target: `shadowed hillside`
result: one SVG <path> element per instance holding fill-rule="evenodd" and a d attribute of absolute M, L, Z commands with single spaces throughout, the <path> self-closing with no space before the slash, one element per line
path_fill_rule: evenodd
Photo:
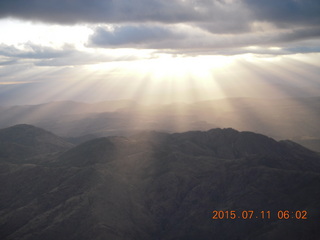
<path fill-rule="evenodd" d="M 145 132 L 126 137 L 114 137 L 98 138 L 64 150 L 49 157 L 45 155 L 38 156 L 36 163 L 31 157 L 22 163 L 18 161 L 19 156 L 11 156 L 18 159 L 14 163 L 1 159 L 0 229 L 1 239 L 111 239 L 115 240 L 148 239 L 170 240 L 177 239 L 232 239 L 305 239 L 314 240 L 319 239 L 320 195 L 320 159 L 319 155 L 291 141 L 278 141 L 260 134 L 249 132 L 241 132 L 230 129 L 213 129 L 205 132 L 197 131 L 171 134 L 155 132 Z M 235 211 L 240 217 L 242 212 L 252 210 L 255 214 L 252 219 L 212 219 L 214 210 L 223 211 Z M 307 219 L 293 219 L 294 213 L 286 220 L 277 218 L 277 212 L 287 210 L 291 212 L 307 211 Z M 261 219 L 261 211 L 271 211 L 270 218 Z M 26 133 L 17 126 L 15 134 L 23 138 Z M 9 130 L 4 128 L 0 134 Z"/>
<path fill-rule="evenodd" d="M 72 144 L 55 135 L 50 132 L 44 130 L 30 125 L 25 124 L 15 125 L 15 126 L 4 129 L 0 129 L 0 159 L 2 158 L 6 160 L 18 161 L 22 161 L 27 158 L 34 157 L 38 155 L 46 154 L 50 154 L 63 151 L 73 147 Z"/>

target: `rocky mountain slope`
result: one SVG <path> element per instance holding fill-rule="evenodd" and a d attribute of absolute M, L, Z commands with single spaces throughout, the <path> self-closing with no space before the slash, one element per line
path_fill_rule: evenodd
<path fill-rule="evenodd" d="M 63 151 L 64 151 L 74 146 L 72 144 L 53 134 L 47 131 L 40 128 L 35 127 L 31 125 L 24 124 L 20 124 L 4 129 L 0 129 L 0 157 L 6 160 L 17 161 L 21 161 L 31 157 L 36 157 L 34 156 L 45 154 L 45 155 Z"/>
<path fill-rule="evenodd" d="M 197 131 L 172 134 L 153 132 L 146 132 L 127 137 L 109 137 L 95 139 L 51 155 L 37 156 L 37 162 L 31 157 L 25 160 L 12 162 L 1 159 L 0 214 L 0 239 L 23 239 L 27 240 L 48 239 L 111 239 L 115 240 L 148 239 L 168 240 L 179 239 L 235 239 L 319 239 L 320 197 L 320 159 L 319 155 L 291 141 L 277 141 L 266 136 L 250 132 L 240 132 L 233 129 L 214 129 L 204 132 Z M 238 214 L 236 218 L 213 219 L 215 211 L 234 211 Z M 278 219 L 278 211 L 290 211 L 290 219 Z M 255 213 L 251 219 L 243 219 L 242 212 L 251 210 Z M 306 211 L 306 219 L 295 219 L 297 211 Z M 270 220 L 266 215 L 263 220 L 261 211 L 270 211 Z M 22 137 L 25 133 L 17 131 L 18 135 Z"/>

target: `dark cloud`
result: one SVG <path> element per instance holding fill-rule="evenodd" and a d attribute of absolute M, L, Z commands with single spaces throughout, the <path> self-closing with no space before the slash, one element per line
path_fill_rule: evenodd
<path fill-rule="evenodd" d="M 146 20 L 172 22 L 173 21 L 186 21 L 198 19 L 199 17 L 194 9 L 189 7 L 194 3 L 184 3 L 181 1 L 143 0 L 131 0 L 133 1 L 121 0 L 114 1 L 112 0 L 93 0 L 89 1 L 85 0 L 72 0 L 68 1 L 62 0 L 48 0 L 44 1 L 38 0 L 4 0 L 0 2 L 0 16 L 4 17 L 9 16 L 33 20 L 38 20 L 48 22 L 63 23 L 67 24 L 79 22 L 87 22 L 91 23 L 108 22 L 144 21 Z"/>
<path fill-rule="evenodd" d="M 279 34 L 279 36 L 278 37 L 274 39 L 274 41 L 279 42 L 292 42 L 301 40 L 312 39 L 320 37 L 320 25 L 319 27 L 309 28 L 302 28 L 294 29 L 290 31 L 285 34 Z"/>
<path fill-rule="evenodd" d="M 0 16 L 5 17 L 10 16 L 24 19 L 42 21 L 46 22 L 65 23 L 88 22 L 93 22 L 102 21 L 110 14 L 109 10 L 112 10 L 113 2 L 108 0 L 106 1 L 93 0 L 89 1 L 83 0 L 78 1 L 74 0 L 67 1 L 63 0 L 48 0 L 44 1 L 38 0 L 32 0 L 28 1 L 22 0 L 4 0 L 0 2 Z"/>
<path fill-rule="evenodd" d="M 169 1 L 159 0 L 115 0 L 94 0 L 90 1 L 84 0 L 73 0 L 67 1 L 63 0 L 48 0 L 44 1 L 36 0 L 4 0 L 0 2 L 0 17 L 5 17 L 9 16 L 18 18 L 63 24 L 86 23 L 126 23 L 130 22 L 139 23 L 151 22 L 166 23 L 190 23 L 202 26 L 209 31 L 220 32 L 237 32 L 249 29 L 250 21 L 247 9 L 243 8 L 242 3 L 238 1 L 231 3 L 221 0 L 173 0 Z"/>
<path fill-rule="evenodd" d="M 57 49 L 46 46 L 37 45 L 32 43 L 27 43 L 22 46 L 24 48 L 20 49 L 14 46 L 9 46 L 4 44 L 0 44 L 0 55 L 7 57 L 17 58 L 38 59 L 43 59 L 58 58 L 65 57 L 71 53 L 72 51 L 72 47 L 67 45 L 65 46 L 61 49 Z"/>
<path fill-rule="evenodd" d="M 251 11 L 254 19 L 261 21 L 267 21 L 281 27 L 295 26 L 300 25 L 300 26 L 311 25 L 320 25 L 320 0 L 267 0 L 269 1 L 261 0 L 242 0 Z"/>
<path fill-rule="evenodd" d="M 94 28 L 94 32 L 88 39 L 87 47 L 167 49 L 178 51 L 182 49 L 202 52 L 207 51 L 214 51 L 239 52 L 239 48 L 245 48 L 251 46 L 258 46 L 264 48 L 276 46 L 288 49 L 302 49 L 300 42 L 310 39 L 318 39 L 320 35 L 320 0 L 314 0 L 181 0 L 173 0 L 169 1 L 161 0 L 94 0 L 90 1 L 84 0 L 27 0 L 2 0 L 0 4 L 0 18 L 9 16 L 18 18 L 63 24 L 86 23 L 99 24 L 99 27 Z M 0 54 L 13 57 L 43 59 L 42 64 L 59 64 L 57 59 L 72 57 L 76 63 L 78 54 L 74 49 L 51 49 L 40 46 L 31 45 L 22 51 L 17 49 L 0 47 Z M 316 45 L 309 49 L 317 49 Z M 287 42 L 291 46 L 286 46 Z"/>
<path fill-rule="evenodd" d="M 90 38 L 88 46 L 108 48 L 135 48 L 158 49 L 162 51 L 166 51 L 171 53 L 185 51 L 186 54 L 190 51 L 203 54 L 204 52 L 227 55 L 234 54 L 250 53 L 281 54 L 292 54 L 294 49 L 304 52 L 308 52 L 312 51 L 319 52 L 318 44 L 311 46 L 307 49 L 303 44 L 309 44 L 304 41 L 311 40 L 316 41 L 320 35 L 320 27 L 314 27 L 291 29 L 275 30 L 256 32 L 251 32 L 244 34 L 216 34 L 205 31 L 201 28 L 195 26 L 183 25 L 180 24 L 167 26 L 157 25 L 147 24 L 149 25 L 118 25 L 114 30 L 107 27 L 98 27 Z M 284 49 L 281 51 L 274 51 L 267 48 L 278 47 Z M 255 45 L 256 48 L 247 48 Z"/>
<path fill-rule="evenodd" d="M 117 26 L 113 29 L 98 27 L 93 34 L 90 39 L 90 44 L 102 47 L 108 47 L 131 46 L 129 47 L 142 45 L 143 46 L 149 45 L 151 43 L 156 42 L 158 43 L 164 40 L 173 38 L 177 40 L 183 37 L 181 34 L 172 32 L 168 27 L 159 26 L 143 25 L 126 25 L 122 26 Z"/>
<path fill-rule="evenodd" d="M 203 23 L 210 29 L 220 31 L 224 29 L 221 25 L 228 29 L 235 30 L 238 25 L 242 30 L 253 21 L 266 21 L 271 22 L 279 26 L 285 26 L 289 24 L 316 25 L 320 24 L 320 0 L 314 0 L 240 0 L 236 1 L 224 0 L 173 0 L 169 1 L 159 0 L 93 0 L 89 1 L 85 0 L 48 0 L 44 1 L 40 0 L 2 0 L 0 3 L 0 17 L 5 17 L 9 16 L 26 19 L 66 24 L 80 23 L 109 23 L 140 22 L 151 21 L 169 23 L 194 22 Z M 217 22 L 217 28 L 214 27 Z"/>
<path fill-rule="evenodd" d="M 36 0 L 4 0 L 0 2 L 0 17 L 12 17 L 45 22 L 63 24 L 88 23 L 144 23 L 149 22 L 166 23 L 185 23 L 197 25 L 209 31 L 218 33 L 246 31 L 250 29 L 249 11 L 243 5 L 240 1 L 229 3 L 223 0 L 173 0 L 169 1 L 159 0 L 119 0 L 115 1 L 111 0 L 94 0 L 90 1 L 84 0 L 72 0 L 68 1 L 56 0 L 48 0 L 44 1 Z"/>
<path fill-rule="evenodd" d="M 84 65 L 93 64 L 101 62 L 122 61 L 131 61 L 139 58 L 135 56 L 127 56 L 119 55 L 112 54 L 108 55 L 101 53 L 100 54 L 80 51 L 71 45 L 65 45 L 59 49 L 51 47 L 46 46 L 42 46 L 36 45 L 32 43 L 27 43 L 18 48 L 15 46 L 10 45 L 0 44 L 0 66 L 9 65 L 16 65 L 31 64 L 37 66 L 67 66 Z"/>

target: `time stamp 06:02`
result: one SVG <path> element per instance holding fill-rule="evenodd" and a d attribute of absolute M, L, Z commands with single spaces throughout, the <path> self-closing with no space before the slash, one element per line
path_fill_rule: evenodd
<path fill-rule="evenodd" d="M 226 219 L 269 219 L 273 218 L 280 219 L 298 219 L 303 220 L 308 219 L 308 212 L 305 210 L 290 211 L 288 210 L 282 210 L 271 212 L 273 211 L 262 211 L 246 210 L 238 211 L 228 210 L 224 211 L 220 210 L 215 210 L 213 211 L 212 212 L 212 219 L 221 219 L 219 220 Z"/>

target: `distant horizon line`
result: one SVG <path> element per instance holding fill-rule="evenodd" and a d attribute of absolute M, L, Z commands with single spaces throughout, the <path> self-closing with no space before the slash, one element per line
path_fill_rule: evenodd
<path fill-rule="evenodd" d="M 58 100 L 48 101 L 36 103 L 14 104 L 0 104 L 0 107 L 7 108 L 19 106 L 34 106 L 50 104 L 55 103 L 64 103 L 66 102 L 82 104 L 100 104 L 110 102 L 130 102 L 145 106 L 162 105 L 186 104 L 192 104 L 196 103 L 216 101 L 227 100 L 246 99 L 269 100 L 275 101 L 276 100 L 290 100 L 305 99 L 309 99 L 320 98 L 320 94 L 316 96 L 308 96 L 303 97 L 299 96 L 290 96 L 282 97 L 276 96 L 264 97 L 266 96 L 260 97 L 254 97 L 250 96 L 246 97 L 242 96 L 228 97 L 221 98 L 221 97 L 217 98 L 203 99 L 204 100 L 185 101 L 179 100 L 175 101 L 161 102 L 147 103 L 146 104 L 144 100 L 132 99 L 113 99 L 97 101 L 88 101 L 72 99 Z"/>

